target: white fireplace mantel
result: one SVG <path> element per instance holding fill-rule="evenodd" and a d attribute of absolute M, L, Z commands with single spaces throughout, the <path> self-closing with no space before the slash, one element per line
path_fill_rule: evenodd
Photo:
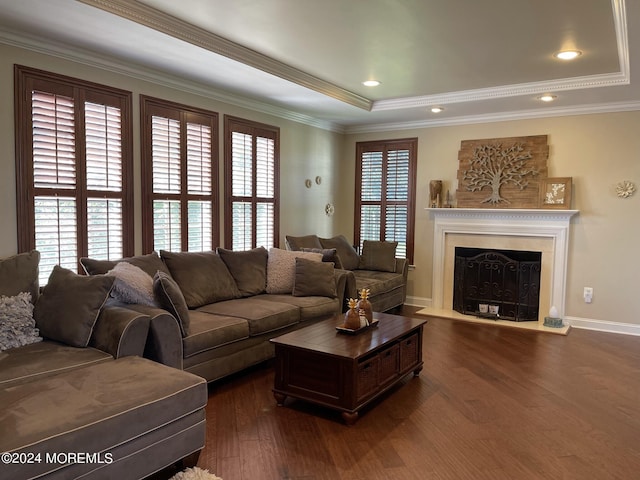
<path fill-rule="evenodd" d="M 445 271 L 445 265 L 451 265 L 451 259 L 445 258 L 451 253 L 447 247 L 447 240 L 458 235 L 473 239 L 482 236 L 483 240 L 489 239 L 496 249 L 505 248 L 498 245 L 505 239 L 525 239 L 530 240 L 543 239 L 551 245 L 549 253 L 543 256 L 543 267 L 548 269 L 548 292 L 541 292 L 541 296 L 548 299 L 548 305 L 541 305 L 541 321 L 551 305 L 555 306 L 563 315 L 565 310 L 565 291 L 570 225 L 570 219 L 580 211 L 576 210 L 536 209 L 509 209 L 427 208 L 434 220 L 432 306 L 436 309 L 450 309 L 453 305 L 444 305 L 445 297 L 449 299 L 448 290 L 453 288 L 451 282 L 444 280 L 453 277 Z"/>

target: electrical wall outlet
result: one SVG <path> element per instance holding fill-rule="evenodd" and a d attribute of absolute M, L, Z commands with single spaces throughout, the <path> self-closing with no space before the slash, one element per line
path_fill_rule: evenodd
<path fill-rule="evenodd" d="M 591 303 L 593 298 L 593 288 L 591 287 L 584 287 L 583 294 L 584 299 L 585 303 Z"/>

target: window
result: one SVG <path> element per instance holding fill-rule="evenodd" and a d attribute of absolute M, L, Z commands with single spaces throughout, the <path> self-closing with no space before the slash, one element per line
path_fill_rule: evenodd
<path fill-rule="evenodd" d="M 218 167 L 217 154 L 218 137 L 217 131 L 218 114 L 145 96 L 141 96 L 142 138 L 143 248 L 147 251 L 158 250 L 179 251 L 211 251 L 218 245 L 219 225 L 216 188 Z"/>
<path fill-rule="evenodd" d="M 417 155 L 417 139 L 403 139 L 374 142 L 359 142 L 356 146 L 356 199 L 355 242 L 361 248 L 364 240 L 375 240 L 398 241 L 396 255 L 401 258 L 406 258 L 413 263 L 413 245 L 415 210 L 415 186 Z"/>
<path fill-rule="evenodd" d="M 266 248 L 277 247 L 279 243 L 279 128 L 232 117 L 225 115 L 225 187 L 226 191 L 225 214 L 225 245 L 234 250 L 246 250 L 261 246 Z"/>
<path fill-rule="evenodd" d="M 133 193 L 131 184 L 132 166 L 131 93 L 21 66 L 15 66 L 16 103 L 16 158 L 18 251 L 37 249 L 40 253 L 40 282 L 45 284 L 55 264 L 78 272 L 78 257 L 87 256 L 100 259 L 115 259 L 133 254 Z"/>

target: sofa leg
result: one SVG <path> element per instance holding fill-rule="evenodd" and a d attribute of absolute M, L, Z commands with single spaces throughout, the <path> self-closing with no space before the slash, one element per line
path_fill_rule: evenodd
<path fill-rule="evenodd" d="M 177 462 L 177 465 L 180 470 L 183 470 L 187 468 L 192 468 L 196 466 L 201 452 L 201 450 L 199 450 L 189 455 L 188 455 Z"/>

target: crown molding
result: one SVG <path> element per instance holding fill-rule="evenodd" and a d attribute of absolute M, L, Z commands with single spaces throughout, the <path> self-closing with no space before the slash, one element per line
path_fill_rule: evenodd
<path fill-rule="evenodd" d="M 124 63 L 113 57 L 102 55 L 64 43 L 27 35 L 0 28 L 0 43 L 73 62 L 159 85 L 224 103 L 266 114 L 279 118 L 338 133 L 344 133 L 344 127 L 335 123 L 318 119 L 311 116 L 220 90 L 214 90 L 210 86 L 191 81 L 159 71 L 128 62 Z"/>
<path fill-rule="evenodd" d="M 194 45 L 273 75 L 356 107 L 369 111 L 372 106 L 372 101 L 366 98 L 253 50 L 245 47 L 194 25 L 138 2 L 131 2 L 127 0 L 77 0 L 82 3 L 119 16 Z"/>
<path fill-rule="evenodd" d="M 580 106 L 550 108 L 494 113 L 490 114 L 474 115 L 435 119 L 367 125 L 359 125 L 346 127 L 343 133 L 348 134 L 357 134 L 419 129 L 447 126 L 453 126 L 521 120 L 567 116 L 606 113 L 616 113 L 640 110 L 640 101 L 632 102 L 619 102 L 600 104 L 578 105 Z"/>

